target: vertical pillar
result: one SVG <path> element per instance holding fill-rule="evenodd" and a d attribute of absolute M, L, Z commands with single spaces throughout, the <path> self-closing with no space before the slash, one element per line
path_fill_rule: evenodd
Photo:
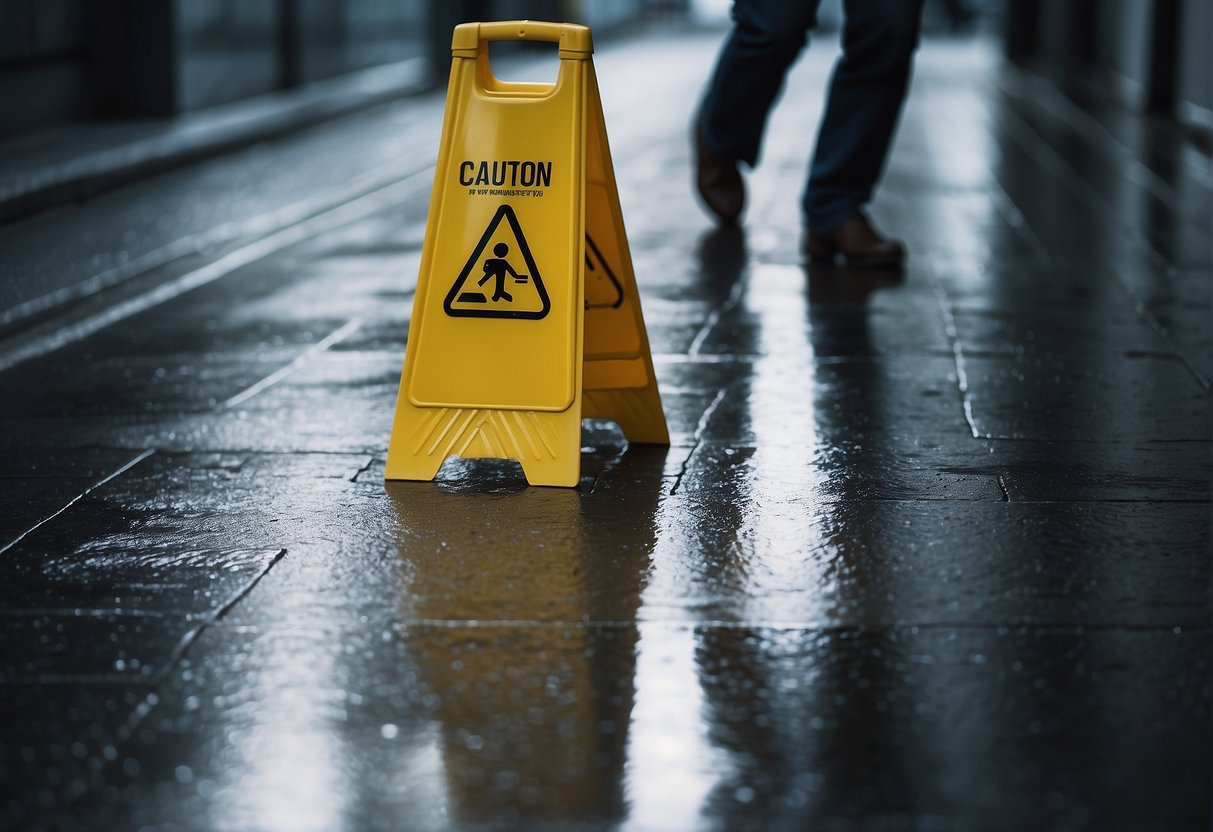
<path fill-rule="evenodd" d="M 1180 22 L 1182 18 L 1182 0 L 1154 0 L 1152 10 L 1150 39 L 1148 46 L 1145 109 L 1150 112 L 1174 115 L 1177 105 L 1178 57 L 1181 53 L 1180 44 Z"/>
<path fill-rule="evenodd" d="M 302 49 L 302 17 L 298 0 L 278 0 L 278 36 L 279 84 L 280 88 L 291 88 L 300 86 L 303 82 Z"/>
<path fill-rule="evenodd" d="M 167 116 L 180 112 L 179 79 L 179 51 L 176 0 L 91 0 L 85 4 L 89 31 L 90 99 L 94 113 L 103 116 L 126 115 Z"/>
<path fill-rule="evenodd" d="M 1004 39 L 1004 55 L 1013 62 L 1021 62 L 1036 56 L 1039 51 L 1039 32 L 1041 5 L 1041 0 L 1006 0 L 1003 17 Z"/>
<path fill-rule="evenodd" d="M 1097 17 L 1098 11 L 1095 0 L 1070 0 L 1068 7 L 1068 14 L 1065 22 L 1068 45 L 1068 57 L 1073 64 L 1079 66 L 1088 66 L 1097 60 Z M 1105 7 L 1104 14 L 1109 13 Z"/>

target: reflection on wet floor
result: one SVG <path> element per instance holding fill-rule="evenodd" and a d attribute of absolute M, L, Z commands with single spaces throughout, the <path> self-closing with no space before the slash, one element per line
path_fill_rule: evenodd
<path fill-rule="evenodd" d="M 717 40 L 696 34 L 617 41 L 595 57 L 672 446 L 628 446 L 613 424 L 586 421 L 578 488 L 530 488 L 515 462 L 449 459 L 435 483 L 382 482 L 425 215 L 425 187 L 400 190 L 371 214 L 334 225 L 79 342 L 1 372 L 0 685 L 8 715 L 0 735 L 1 826 L 19 829 L 1207 829 L 1210 817 L 1210 367 L 1208 158 L 1156 163 L 1170 137 L 1094 107 L 1080 112 L 1101 130 L 1063 131 L 1046 113 L 1078 105 L 1001 67 L 984 42 L 928 42 L 875 215 L 911 245 L 906 271 L 860 271 L 802 261 L 796 200 L 830 56 L 810 51 L 772 125 L 744 228 L 712 231 L 692 201 L 685 125 Z M 410 156 L 384 121 L 436 140 L 437 105 L 426 97 L 281 140 L 263 157 L 265 182 L 331 158 L 332 142 L 353 143 L 339 164 Z M 133 200 L 169 204 L 168 181 L 153 180 L 78 205 L 78 229 Z M 172 175 L 173 192 L 248 170 L 247 160 L 219 159 Z"/>
<path fill-rule="evenodd" d="M 636 637 L 635 620 L 653 532 L 630 524 L 623 529 L 600 511 L 582 511 L 582 495 L 570 490 L 527 488 L 515 478 L 513 488 L 486 495 L 478 485 L 462 493 L 410 483 L 389 485 L 393 508 L 400 520 L 398 544 L 407 584 L 400 611 L 404 642 L 420 665 L 419 683 L 435 697 L 434 719 L 441 725 L 443 762 L 451 818 L 461 822 L 485 822 L 506 817 L 530 804 L 539 818 L 622 817 L 624 804 L 621 775 L 633 701 Z M 651 519 L 662 480 L 652 479 L 627 496 L 632 515 Z M 603 563 L 603 547 L 621 550 L 614 563 Z"/>

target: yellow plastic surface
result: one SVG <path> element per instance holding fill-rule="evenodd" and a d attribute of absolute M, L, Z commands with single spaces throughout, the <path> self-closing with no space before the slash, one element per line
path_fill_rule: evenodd
<path fill-rule="evenodd" d="M 669 444 L 668 432 L 657 388 L 651 355 L 619 200 L 596 78 L 591 61 L 587 61 L 588 78 L 585 230 L 582 262 L 585 302 L 584 321 L 583 416 L 615 420 L 631 443 Z"/>
<path fill-rule="evenodd" d="M 616 419 L 629 439 L 640 442 L 668 442 L 620 211 L 592 61 L 589 28 L 574 25 L 518 21 L 456 26 L 445 118 L 386 473 L 387 479 L 432 479 L 447 456 L 517 458 L 531 484 L 573 486 L 579 478 L 581 415 Z M 486 42 L 514 38 L 560 42 L 560 66 L 555 84 L 508 83 L 492 76 Z"/>

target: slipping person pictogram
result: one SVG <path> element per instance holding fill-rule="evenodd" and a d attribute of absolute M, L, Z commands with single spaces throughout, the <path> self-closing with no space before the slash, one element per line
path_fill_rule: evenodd
<path fill-rule="evenodd" d="M 494 291 L 491 301 L 496 302 L 501 301 L 512 302 L 513 298 L 505 289 L 507 273 L 512 276 L 517 283 L 526 283 L 529 275 L 517 273 L 505 258 L 509 252 L 509 246 L 504 243 L 497 243 L 493 250 L 495 257 L 485 260 L 483 266 L 484 275 L 478 282 L 477 286 L 482 286 L 491 278 L 495 279 Z"/>
<path fill-rule="evenodd" d="M 533 255 L 513 207 L 507 203 L 498 207 L 447 294 L 442 308 L 451 317 L 483 318 L 542 319 L 550 312 L 551 303 Z M 486 288 L 489 281 L 493 281 L 491 298 Z"/>

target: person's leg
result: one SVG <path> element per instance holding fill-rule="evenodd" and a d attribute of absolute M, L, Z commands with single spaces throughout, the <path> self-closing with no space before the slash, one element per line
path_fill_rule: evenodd
<path fill-rule="evenodd" d="M 923 0 L 844 0 L 845 22 L 843 37 L 843 54 L 835 68 L 804 199 L 805 216 L 811 232 L 824 233 L 857 216 L 867 202 L 880 175 L 908 87 L 913 53 L 917 45 Z"/>
<path fill-rule="evenodd" d="M 752 166 L 757 164 L 763 132 L 769 111 L 782 87 L 786 71 L 804 46 L 807 32 L 815 23 L 819 0 L 735 0 L 732 8 L 733 28 L 721 52 L 698 115 L 698 128 L 703 144 L 715 158 L 730 162 L 744 162 Z"/>

